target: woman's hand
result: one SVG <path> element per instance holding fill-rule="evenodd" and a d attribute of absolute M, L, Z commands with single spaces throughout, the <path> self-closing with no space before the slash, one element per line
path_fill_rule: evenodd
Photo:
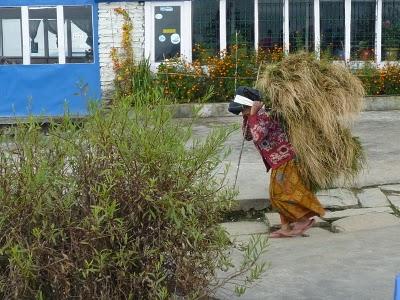
<path fill-rule="evenodd" d="M 256 115 L 258 112 L 263 106 L 263 102 L 259 101 L 255 101 L 254 100 L 253 105 L 251 108 L 250 115 Z"/>

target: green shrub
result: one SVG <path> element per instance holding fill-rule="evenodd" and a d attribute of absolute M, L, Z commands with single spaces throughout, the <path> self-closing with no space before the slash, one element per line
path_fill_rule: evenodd
<path fill-rule="evenodd" d="M 383 94 L 388 95 L 400 95 L 400 67 L 397 65 L 388 65 L 386 66 L 380 70 L 380 77 Z"/>
<path fill-rule="evenodd" d="M 364 66 L 359 69 L 355 70 L 355 75 L 361 80 L 364 86 L 367 95 L 379 95 L 383 93 L 382 89 L 383 87 L 381 83 L 380 73 L 379 69 L 378 69 L 370 63 L 366 62 Z"/>
<path fill-rule="evenodd" d="M 231 266 L 227 250 L 231 245 L 227 234 L 219 225 L 225 210 L 230 207 L 233 193 L 223 188 L 221 180 L 216 177 L 216 170 L 224 158 L 224 142 L 233 128 L 218 129 L 201 142 L 192 138 L 191 124 L 184 125 L 172 119 L 166 102 L 157 90 L 147 90 L 119 100 L 106 113 L 93 104 L 84 126 L 77 128 L 67 116 L 60 124 L 53 123 L 44 135 L 36 119 L 13 129 L 14 139 L 6 151 L 0 152 L 0 252 L 2 259 L 0 266 L 0 298 L 8 299 L 169 299 L 174 293 L 193 298 L 209 293 L 217 270 Z M 265 247 L 265 243 L 258 240 L 256 244 L 259 252 L 249 251 L 240 272 L 252 269 L 250 279 L 258 277 L 265 265 L 256 266 L 255 262 Z"/>
<path fill-rule="evenodd" d="M 377 68 L 370 63 L 366 63 L 363 67 L 355 71 L 356 75 L 360 78 L 363 83 L 366 90 L 367 95 L 400 95 L 400 67 L 394 64 L 387 65 L 382 68 Z"/>

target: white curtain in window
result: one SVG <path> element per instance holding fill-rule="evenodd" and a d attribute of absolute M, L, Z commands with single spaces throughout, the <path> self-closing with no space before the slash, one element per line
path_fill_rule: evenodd
<path fill-rule="evenodd" d="M 86 44 L 92 47 L 93 41 L 92 27 L 91 20 L 87 19 L 73 19 L 72 22 L 81 30 L 86 33 L 88 37 L 87 36 Z"/>

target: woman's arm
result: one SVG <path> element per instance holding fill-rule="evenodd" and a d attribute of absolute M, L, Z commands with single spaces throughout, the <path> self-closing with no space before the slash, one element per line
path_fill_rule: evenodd
<path fill-rule="evenodd" d="M 244 138 L 248 141 L 251 141 L 253 139 L 248 123 L 248 116 L 243 116 L 242 130 Z"/>

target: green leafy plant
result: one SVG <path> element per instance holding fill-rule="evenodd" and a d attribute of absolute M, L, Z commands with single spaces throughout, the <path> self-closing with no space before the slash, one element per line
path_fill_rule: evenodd
<path fill-rule="evenodd" d="M 0 271 L 0 298 L 31 299 L 39 296 L 45 299 L 69 299 L 73 298 L 102 299 L 168 299 L 174 294 L 195 298 L 210 293 L 217 269 L 231 267 L 227 250 L 232 246 L 228 236 L 220 226 L 224 213 L 230 206 L 234 193 L 224 188 L 215 171 L 224 158 L 224 142 L 233 128 L 217 129 L 203 141 L 193 139 L 190 123 L 185 126 L 173 120 L 166 101 L 159 93 L 138 93 L 125 98 L 116 99 L 115 104 L 106 113 L 96 105 L 92 105 L 90 114 L 82 128 L 76 128 L 70 118 L 65 117 L 60 125 L 53 122 L 45 135 L 35 119 L 12 130 L 15 138 L 8 151 L 0 152 L 0 253 L 8 262 Z M 248 263 L 240 271 L 254 272 L 249 278 L 257 277 L 260 268 L 249 254 Z"/>

